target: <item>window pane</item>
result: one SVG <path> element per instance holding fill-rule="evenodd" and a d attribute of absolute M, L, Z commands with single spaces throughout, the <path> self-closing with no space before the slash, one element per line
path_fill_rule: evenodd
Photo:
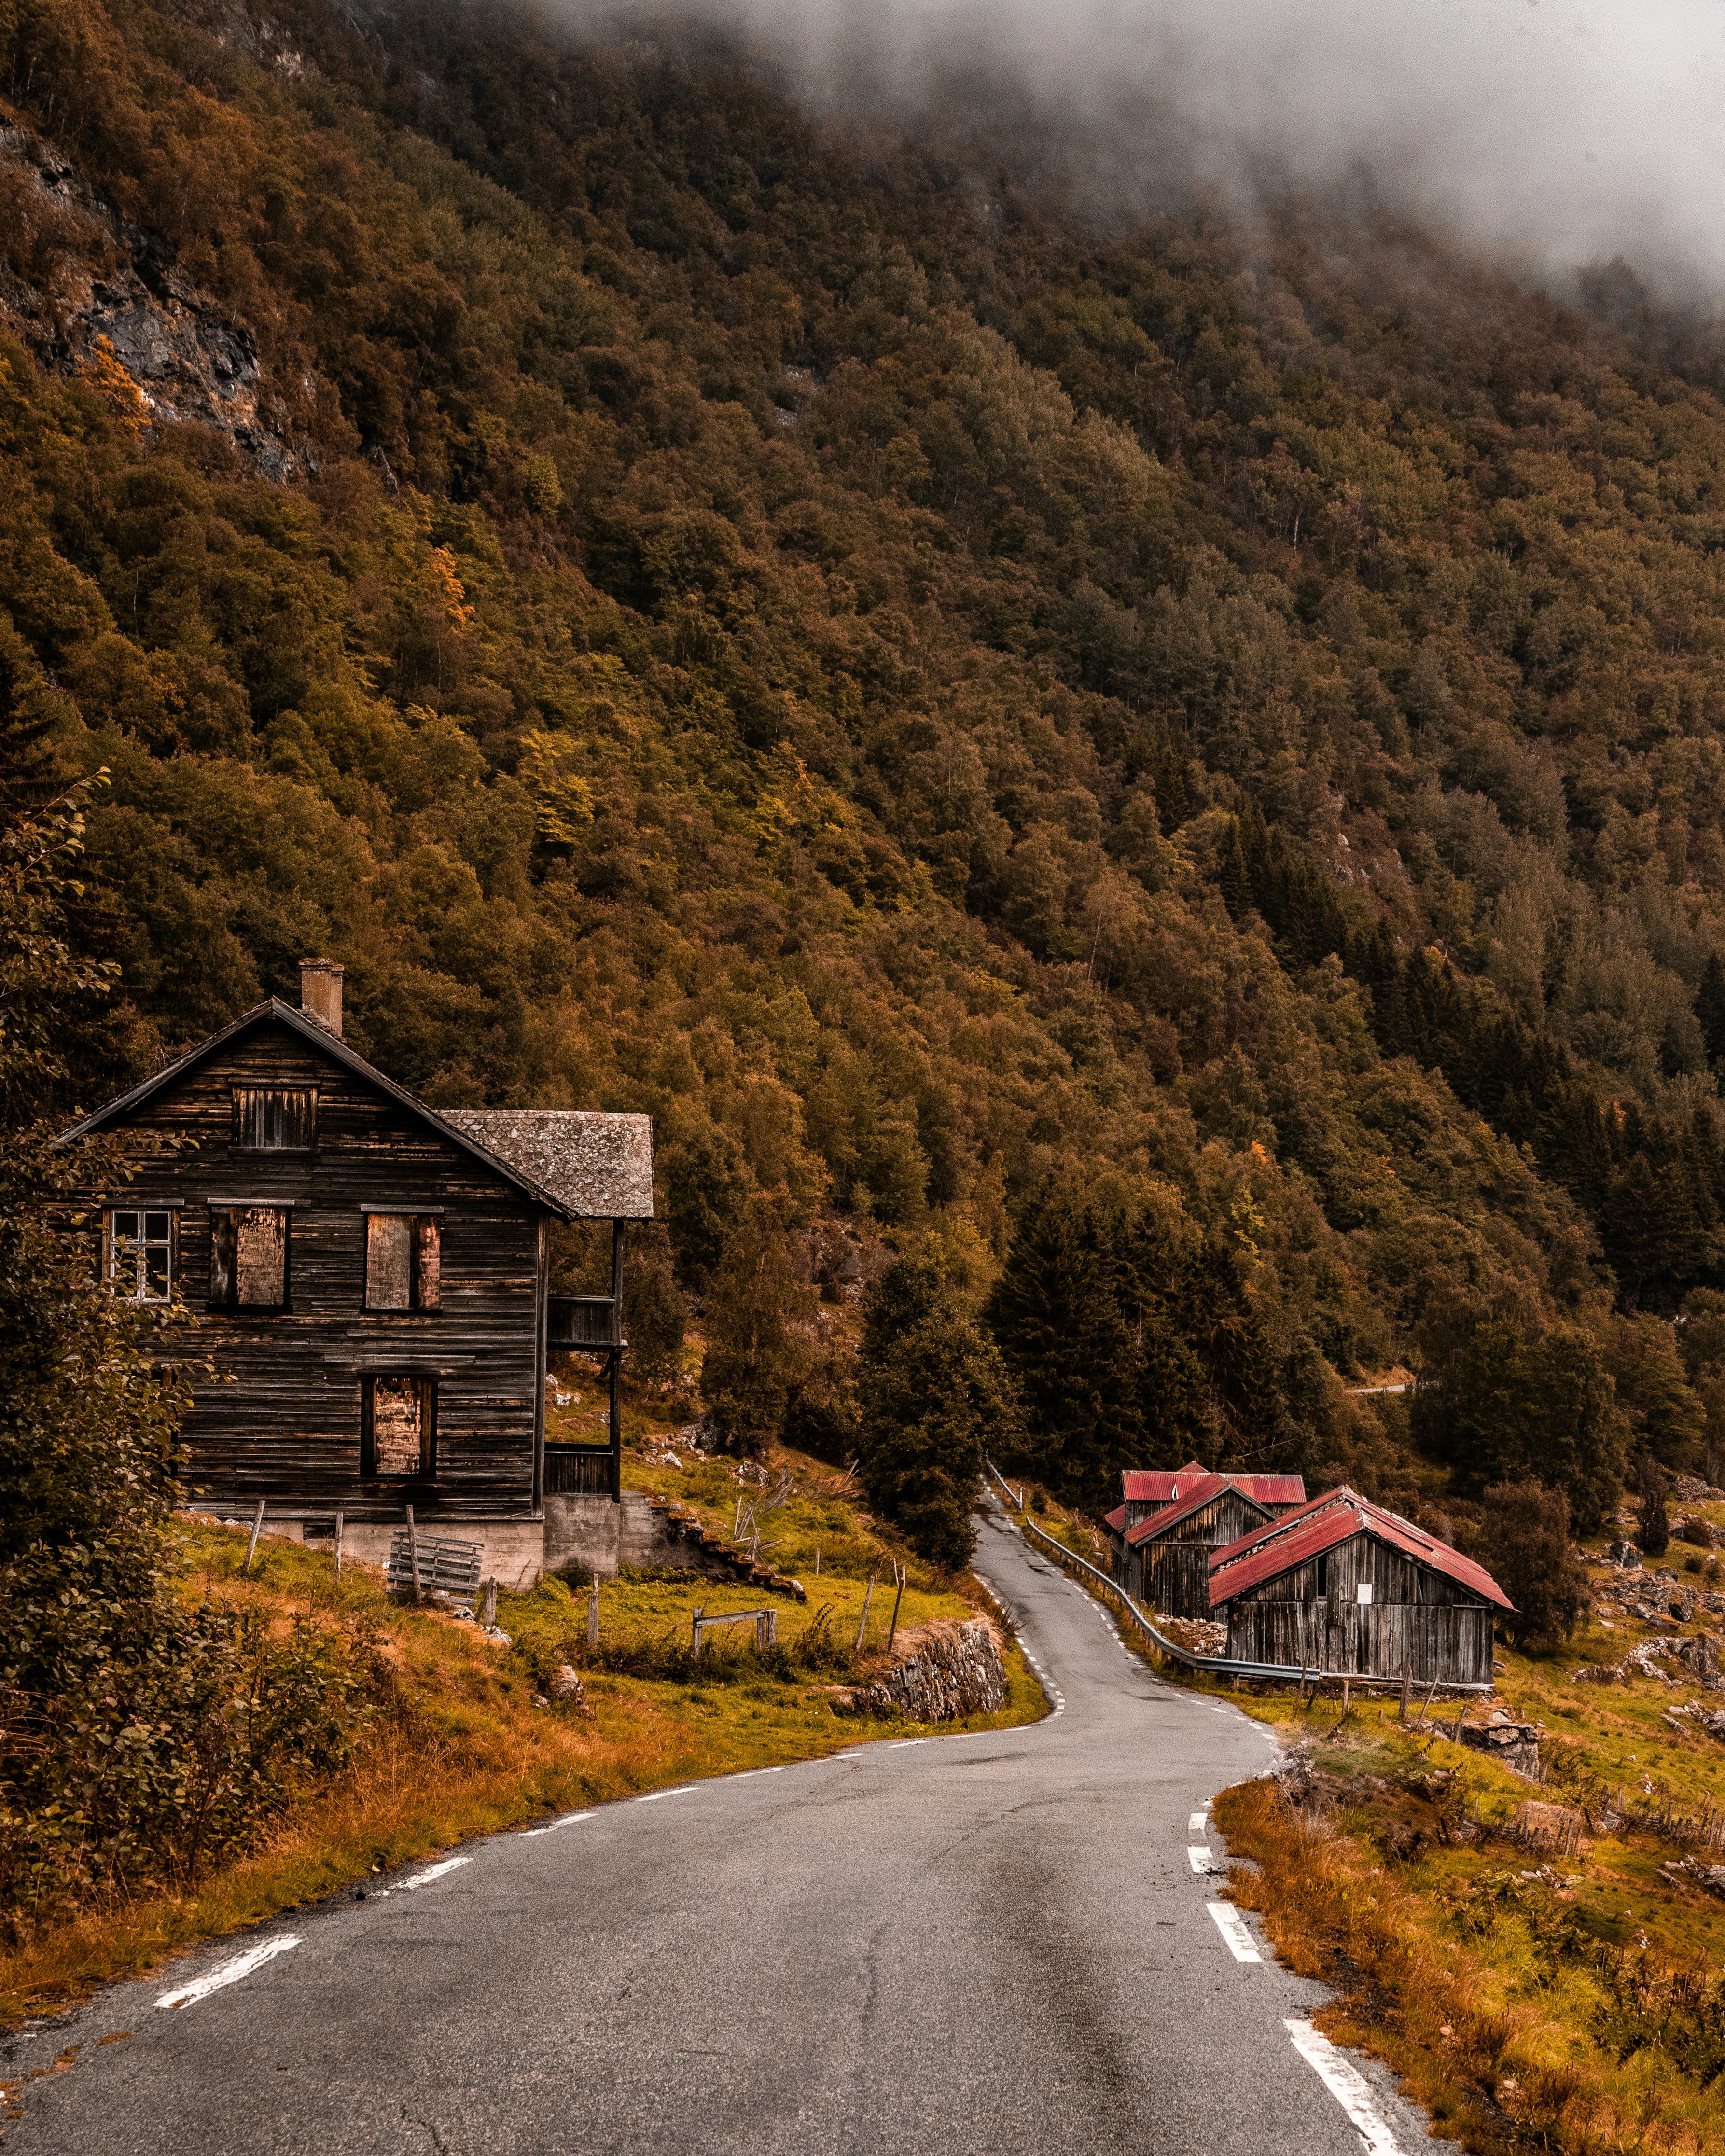
<path fill-rule="evenodd" d="M 143 1215 L 145 1239 L 151 1242 L 167 1243 L 170 1233 L 171 1214 L 165 1211 L 149 1211 Z"/>
<path fill-rule="evenodd" d="M 139 1281 L 138 1214 L 135 1210 L 115 1211 L 110 1216 L 110 1274 L 115 1294 L 123 1299 L 136 1299 L 140 1293 Z"/>
<path fill-rule="evenodd" d="M 421 1217 L 417 1222 L 418 1240 L 418 1306 L 424 1310 L 440 1308 L 440 1230 L 436 1219 Z"/>
<path fill-rule="evenodd" d="M 372 1430 L 376 1472 L 381 1476 L 416 1476 L 420 1472 L 423 1450 L 423 1386 L 418 1379 L 379 1378 L 373 1380 Z"/>
<path fill-rule="evenodd" d="M 411 1215 L 373 1214 L 367 1216 L 367 1304 L 372 1309 L 405 1310 L 411 1308 L 414 1222 Z"/>
<path fill-rule="evenodd" d="M 235 1301 L 240 1307 L 278 1307 L 285 1304 L 287 1247 L 287 1214 L 282 1209 L 255 1207 L 237 1209 L 234 1214 L 235 1251 L 234 1264 Z"/>
<path fill-rule="evenodd" d="M 224 1208 L 212 1214 L 209 1302 L 212 1308 L 231 1308 L 235 1300 L 235 1215 Z"/>
<path fill-rule="evenodd" d="M 170 1245 L 164 1241 L 146 1243 L 143 1250 L 144 1269 L 143 1295 L 146 1299 L 161 1301 L 168 1298 L 171 1283 Z"/>
<path fill-rule="evenodd" d="M 234 1091 L 234 1142 L 239 1147 L 254 1149 L 309 1149 L 316 1143 L 316 1089 L 294 1088 L 236 1088 Z"/>

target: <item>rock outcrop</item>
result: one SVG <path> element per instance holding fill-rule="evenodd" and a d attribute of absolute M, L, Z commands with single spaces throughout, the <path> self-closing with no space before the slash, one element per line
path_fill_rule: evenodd
<path fill-rule="evenodd" d="M 259 471 L 275 480 L 300 476 L 307 459 L 292 446 L 289 414 L 262 408 L 259 357 L 250 330 L 186 275 L 162 239 L 124 218 L 50 146 L 15 127 L 0 125 L 0 216 L 10 228 L 9 262 L 0 260 L 0 319 L 18 332 L 46 364 L 65 374 L 87 373 L 103 356 L 119 364 L 143 399 L 149 424 L 192 422 L 222 434 Z"/>
<path fill-rule="evenodd" d="M 1462 1724 L 1456 1733 L 1460 1743 L 1483 1753 L 1523 1779 L 1538 1779 L 1539 1774 L 1538 1730 L 1535 1725 L 1496 1719 L 1482 1724 Z"/>
<path fill-rule="evenodd" d="M 923 1628 L 906 1642 L 908 1650 L 880 1680 L 855 1693 L 853 1704 L 859 1712 L 901 1715 L 921 1722 L 938 1722 L 999 1710 L 1007 1702 L 1006 1673 L 999 1636 L 989 1619 L 979 1618 L 962 1623 L 935 1622 Z"/>

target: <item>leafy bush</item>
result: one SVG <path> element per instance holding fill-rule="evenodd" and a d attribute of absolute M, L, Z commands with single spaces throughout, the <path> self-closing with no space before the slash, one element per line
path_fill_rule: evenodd
<path fill-rule="evenodd" d="M 1478 1553 L 1516 1607 L 1502 1621 L 1506 1632 L 1519 1645 L 1550 1646 L 1570 1637 L 1588 1607 L 1588 1578 L 1571 1541 L 1569 1507 L 1563 1493 L 1532 1482 L 1493 1485 L 1482 1494 Z"/>

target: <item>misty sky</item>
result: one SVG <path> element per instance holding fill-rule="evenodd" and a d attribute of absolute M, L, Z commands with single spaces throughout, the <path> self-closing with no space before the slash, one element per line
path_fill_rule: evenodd
<path fill-rule="evenodd" d="M 1304 179 L 1332 180 L 1364 160 L 1388 193 L 1528 256 L 1549 273 L 1622 253 L 1656 278 L 1698 276 L 1712 295 L 1725 292 L 1725 0 L 711 0 L 714 12 L 743 18 L 824 90 L 855 83 L 865 53 L 902 95 L 915 99 L 930 63 L 981 54 L 995 65 L 1012 65 L 1067 116 L 1091 116 L 1123 186 L 1143 130 L 1119 116 L 1147 91 L 1180 115 L 1190 154 L 1211 178 L 1241 182 L 1252 158 L 1280 157 Z"/>

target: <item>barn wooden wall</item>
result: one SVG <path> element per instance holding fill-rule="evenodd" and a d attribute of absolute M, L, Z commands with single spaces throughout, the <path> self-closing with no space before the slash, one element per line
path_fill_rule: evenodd
<path fill-rule="evenodd" d="M 1269 1513 L 1236 1491 L 1222 1491 L 1209 1503 L 1132 1553 L 1137 1571 L 1138 1598 L 1148 1607 L 1173 1616 L 1209 1618 L 1209 1559 L 1214 1550 L 1268 1522 Z"/>
<path fill-rule="evenodd" d="M 1494 1611 L 1450 1578 L 1362 1533 L 1328 1552 L 1327 1594 L 1317 1597 L 1316 1560 L 1258 1586 L 1225 1605 L 1229 1625 L 1228 1656 L 1241 1661 L 1397 1678 L 1407 1671 L 1415 1682 L 1491 1683 Z M 1356 1599 L 1362 1580 L 1371 1583 L 1374 1600 L 1363 1607 Z"/>
<path fill-rule="evenodd" d="M 351 1519 L 398 1517 L 405 1502 L 434 1517 L 439 1508 L 476 1517 L 508 1517 L 531 1510 L 539 1384 L 540 1213 L 523 1194 L 283 1025 L 265 1025 L 142 1106 L 133 1127 L 195 1137 L 198 1147 L 151 1164 L 116 1201 L 138 1207 L 178 1199 L 177 1276 L 183 1300 L 199 1321 L 187 1350 L 233 1375 L 232 1383 L 200 1384 L 185 1429 L 196 1502 L 251 1506 L 259 1496 L 285 1508 L 341 1507 Z M 291 1202 L 291 1309 L 277 1316 L 208 1312 L 212 1198 Z M 433 1376 L 438 1380 L 437 1472 L 434 1485 L 361 1479 L 361 1378 L 367 1373 Z M 440 1306 L 434 1311 L 365 1310 L 365 1204 L 441 1209 Z M 234 1086 L 317 1087 L 316 1145 L 311 1152 L 237 1150 L 233 1142 Z"/>

